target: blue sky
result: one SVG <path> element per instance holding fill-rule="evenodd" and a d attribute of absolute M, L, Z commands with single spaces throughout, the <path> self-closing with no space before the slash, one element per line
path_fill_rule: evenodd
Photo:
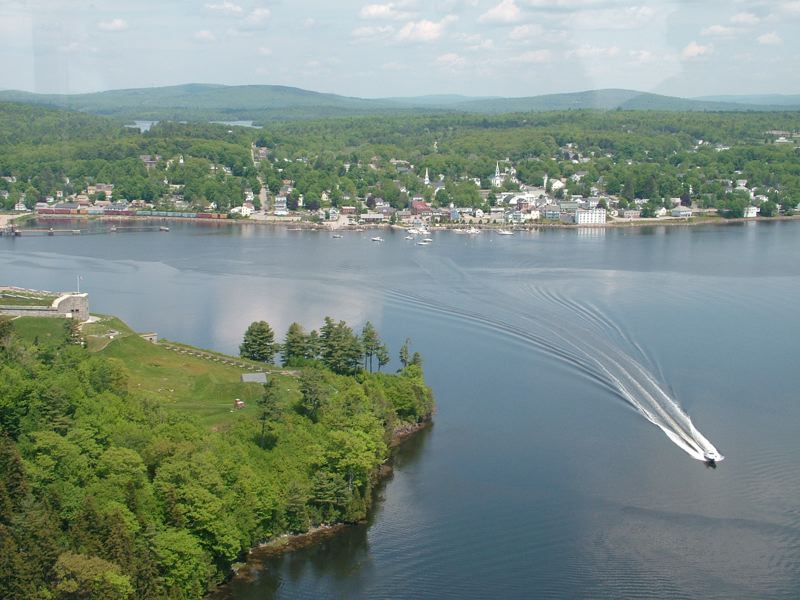
<path fill-rule="evenodd" d="M 613 0 L 397 0 L 393 2 L 278 0 L 138 1 L 0 0 L 0 88 L 69 93 L 196 82 L 234 84 L 280 84 L 339 94 L 368 97 L 444 94 L 523 96 L 610 87 L 619 87 L 683 96 L 714 94 L 800 93 L 800 1 L 718 0 L 625 1 Z"/>

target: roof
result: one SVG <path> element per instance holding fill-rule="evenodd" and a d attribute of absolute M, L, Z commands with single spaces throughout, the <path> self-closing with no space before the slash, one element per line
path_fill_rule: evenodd
<path fill-rule="evenodd" d="M 266 373 L 262 372 L 256 373 L 243 373 L 241 376 L 241 382 L 262 383 L 267 383 L 267 378 Z"/>

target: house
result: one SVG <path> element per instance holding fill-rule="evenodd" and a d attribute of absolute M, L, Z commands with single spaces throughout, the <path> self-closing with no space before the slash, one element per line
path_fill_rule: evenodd
<path fill-rule="evenodd" d="M 345 215 L 355 215 L 357 211 L 355 206 L 342 206 L 340 210 L 340 214 Z"/>
<path fill-rule="evenodd" d="M 332 206 L 329 210 L 328 216 L 328 220 L 334 221 L 338 220 L 339 216 L 339 212 L 338 208 Z"/>
<path fill-rule="evenodd" d="M 377 212 L 368 212 L 360 215 L 360 220 L 364 222 L 374 223 L 378 223 L 383 222 L 385 217 L 383 213 Z"/>
<path fill-rule="evenodd" d="M 744 218 L 753 218 L 757 217 L 758 213 L 760 212 L 760 208 L 755 206 L 747 206 L 744 210 L 744 215 L 743 213 Z"/>
<path fill-rule="evenodd" d="M 160 155 L 152 155 L 146 154 L 144 155 L 140 155 L 139 157 L 145 165 L 147 169 L 150 169 L 156 167 L 158 163 L 162 158 Z"/>
<path fill-rule="evenodd" d="M 602 208 L 594 208 L 592 209 L 576 209 L 575 214 L 574 221 L 576 225 L 598 225 L 606 223 L 606 210 Z"/>
<path fill-rule="evenodd" d="M 246 218 L 250 216 L 253 212 L 252 208 L 243 205 L 235 207 L 230 210 L 230 214 L 239 215 Z"/>
<path fill-rule="evenodd" d="M 641 217 L 641 211 L 636 209 L 625 209 L 622 213 L 622 218 L 629 219 L 637 219 Z"/>
<path fill-rule="evenodd" d="M 19 212 L 23 212 L 27 211 L 27 208 L 24 203 L 20 201 L 15 204 L 14 209 L 14 210 Z"/>
<path fill-rule="evenodd" d="M 413 199 L 411 205 L 411 210 L 412 214 L 419 215 L 430 215 L 432 212 L 431 206 L 425 201 L 420 199 Z"/>
<path fill-rule="evenodd" d="M 544 219 L 558 221 L 561 217 L 561 212 L 560 208 L 556 205 L 545 205 L 543 208 Z"/>
<path fill-rule="evenodd" d="M 672 217 L 685 218 L 690 218 L 692 215 L 692 210 L 687 207 L 676 207 L 671 210 Z"/>
<path fill-rule="evenodd" d="M 284 216 L 288 215 L 287 204 L 287 198 L 284 196 L 276 196 L 274 204 L 274 214 L 278 216 Z"/>

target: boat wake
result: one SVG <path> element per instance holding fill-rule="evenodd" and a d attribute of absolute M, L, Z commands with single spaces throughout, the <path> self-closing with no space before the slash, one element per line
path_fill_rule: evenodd
<path fill-rule="evenodd" d="M 591 304 L 583 305 L 569 299 L 538 288 L 530 287 L 523 292 L 535 301 L 535 317 L 516 314 L 514 320 L 520 324 L 512 324 L 497 318 L 451 306 L 446 306 L 398 291 L 388 293 L 403 302 L 421 305 L 428 311 L 434 311 L 457 319 L 471 321 L 470 325 L 486 328 L 520 340 L 569 365 L 609 391 L 663 432 L 672 442 L 694 459 L 707 462 L 712 455 L 718 461 L 724 459 L 714 446 L 695 426 L 691 419 L 653 373 L 657 368 L 648 369 L 645 365 L 653 363 L 640 345 L 618 325 Z M 495 307 L 498 303 L 496 293 L 493 297 Z"/>

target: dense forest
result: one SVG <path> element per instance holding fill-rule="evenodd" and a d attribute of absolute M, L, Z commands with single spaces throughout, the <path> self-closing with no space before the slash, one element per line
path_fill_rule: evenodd
<path fill-rule="evenodd" d="M 0 104 L 0 181 L 6 209 L 22 199 L 28 207 L 61 191 L 66 197 L 98 182 L 114 184 L 114 200 L 142 200 L 168 210 L 176 198 L 193 208 L 227 210 L 242 203 L 249 189 L 257 202 L 262 183 L 273 197 L 290 181 L 289 209 L 296 209 L 302 196 L 305 211 L 360 200 L 368 205 L 371 198 L 382 198 L 398 209 L 407 207 L 415 194 L 442 206 L 489 206 L 497 193 L 519 189 L 517 184 L 485 194 L 497 164 L 514 168 L 521 184 L 540 185 L 544 175 L 567 182 L 561 195 L 590 195 L 592 191 L 622 198 L 622 207 L 636 199 L 648 199 L 655 207 L 676 196 L 700 206 L 722 206 L 737 200 L 735 181 L 744 179 L 751 190 L 790 211 L 800 202 L 800 165 L 795 137 L 778 144 L 776 131 L 800 132 L 800 114 L 793 112 L 696 113 L 592 110 L 484 115 L 447 114 L 412 116 L 352 117 L 272 123 L 262 129 L 210 124 L 163 122 L 143 133 L 106 118 L 14 104 Z M 445 187 L 437 193 L 421 181 L 426 168 Z M 253 161 L 252 145 L 268 149 L 268 159 Z M 143 154 L 155 158 L 149 166 L 141 159 Z"/>
<path fill-rule="evenodd" d="M 283 362 L 304 366 L 271 375 L 256 399 L 255 411 L 215 427 L 145 391 L 147 380 L 134 386 L 127 365 L 133 360 L 153 365 L 158 352 L 171 353 L 134 335 L 112 342 L 105 352 L 91 352 L 83 347 L 80 330 L 51 320 L 59 329 L 45 336 L 38 319 L 31 322 L 0 320 L 0 597 L 11 599 L 119 599 L 198 598 L 228 575 L 232 566 L 251 546 L 284 533 L 303 533 L 312 525 L 364 519 L 378 468 L 386 459 L 394 430 L 427 419 L 432 409 L 432 395 L 424 382 L 419 358 L 403 360 L 398 374 L 369 372 L 370 352 L 383 345 L 372 327 L 366 329 L 374 349 L 345 324 L 327 320 L 316 345 L 320 354 L 306 355 L 308 337 L 297 324 L 288 335 L 290 349 Z M 340 364 L 333 358 L 342 339 L 353 346 L 359 355 Z"/>

